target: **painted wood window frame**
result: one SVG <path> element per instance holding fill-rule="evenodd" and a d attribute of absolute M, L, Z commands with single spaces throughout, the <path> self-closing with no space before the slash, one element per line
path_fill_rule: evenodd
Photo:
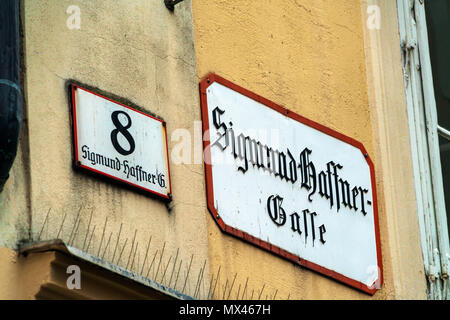
<path fill-rule="evenodd" d="M 450 132 L 438 126 L 436 106 L 430 58 L 424 0 L 397 0 L 397 4 L 405 86 L 412 155 L 419 220 L 419 225 L 425 272 L 427 277 L 429 299 L 445 299 L 449 298 L 448 275 L 448 266 L 450 257 L 449 248 L 449 241 L 440 156 L 438 134 L 450 140 Z"/>

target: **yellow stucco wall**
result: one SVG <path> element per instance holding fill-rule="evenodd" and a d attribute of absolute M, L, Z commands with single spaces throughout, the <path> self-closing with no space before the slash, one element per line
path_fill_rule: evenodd
<path fill-rule="evenodd" d="M 190 295 L 194 294 L 198 279 L 202 276 L 200 298 L 206 297 L 211 283 L 215 287 L 214 298 L 339 299 L 369 299 L 368 295 L 222 233 L 206 209 L 204 170 L 198 153 L 192 154 L 193 163 L 175 164 L 171 156 L 171 173 L 174 201 L 168 206 L 159 201 L 72 169 L 72 142 L 67 81 L 73 79 L 129 100 L 145 109 L 162 117 L 168 124 L 169 150 L 177 154 L 180 140 L 172 135 L 178 129 L 187 129 L 195 140 L 192 151 L 201 143 L 199 128 L 200 114 L 198 83 L 207 73 L 214 72 L 293 111 L 362 142 L 375 162 L 380 213 L 379 213 L 384 272 L 384 288 L 375 294 L 374 299 L 425 298 L 425 287 L 420 255 L 410 159 L 406 157 L 389 168 L 380 135 L 379 104 L 373 93 L 379 89 L 369 78 L 371 61 L 365 44 L 367 37 L 360 1 L 308 0 L 267 0 L 250 3 L 239 0 L 184 1 L 177 5 L 174 13 L 169 12 L 161 1 L 121 1 L 119 6 L 108 0 L 84 1 L 51 1 L 23 0 L 21 4 L 24 33 L 24 91 L 26 110 L 18 156 L 4 191 L 0 197 L 0 270 L 15 270 L 15 278 L 10 278 L 0 271 L 1 296 L 6 297 L 8 290 L 24 298 L 31 298 L 14 289 L 17 260 L 13 251 L 1 247 L 16 248 L 20 239 L 43 240 L 58 237 L 68 241 L 74 229 L 76 236 L 71 244 L 81 249 L 89 244 L 88 252 L 125 267 L 135 260 L 132 270 L 154 280 L 157 266 L 159 271 L 156 281 L 166 283 L 176 257 L 182 264 L 176 289 Z M 392 172 L 400 173 L 405 192 L 404 199 L 386 195 L 392 182 Z M 66 9 L 71 5 L 80 6 L 81 29 L 68 29 Z M 407 133 L 404 113 L 398 110 L 390 125 L 402 129 L 386 135 L 392 139 L 398 132 Z M 402 97 L 401 76 L 387 82 L 394 93 Z M 380 99 L 402 105 L 403 99 L 385 99 L 390 92 L 384 92 Z M 387 59 L 397 67 L 401 64 L 393 54 Z M 396 37 L 387 42 L 390 48 L 397 46 Z M 395 13 L 388 17 L 395 28 Z M 389 74 L 394 69 L 386 65 L 384 73 Z M 409 202 L 397 211 L 399 201 Z M 388 38 L 393 35 L 388 29 L 382 29 Z M 146 250 L 150 236 L 152 240 L 148 255 Z M 81 220 L 75 230 L 79 211 Z M 153 260 L 152 270 L 146 273 Z M 165 281 L 161 280 L 166 268 Z"/>
<path fill-rule="evenodd" d="M 361 4 L 359 0 L 345 1 L 322 0 L 312 1 L 261 1 L 256 4 L 236 0 L 224 1 L 194 1 L 193 6 L 195 42 L 198 79 L 211 72 L 218 74 L 229 80 L 308 118 L 338 131 L 363 143 L 377 166 L 380 154 L 379 141 L 373 115 L 376 104 L 369 104 L 366 68 L 365 38 Z M 366 299 L 371 297 L 311 271 L 293 265 L 292 263 L 222 233 L 212 218 L 208 218 L 210 269 L 212 274 L 220 268 L 223 278 L 219 298 L 237 274 L 231 297 L 236 297 L 240 285 L 241 294 L 247 280 L 254 293 L 253 297 L 287 299 Z M 397 264 L 397 270 L 401 270 L 403 265 L 414 270 L 404 282 L 420 283 L 415 288 L 421 291 L 408 293 L 404 297 L 425 298 L 425 288 L 420 257 L 411 261 L 403 260 L 390 251 L 394 244 L 389 238 L 384 200 L 383 177 L 392 173 L 378 170 L 377 175 L 380 212 L 379 216 L 384 273 L 384 287 L 374 295 L 373 299 L 386 299 L 399 297 L 394 286 L 393 262 Z M 416 213 L 412 201 L 412 214 L 403 235 L 412 229 L 418 234 Z M 411 247 L 403 249 L 413 255 L 421 254 L 418 239 L 414 236 Z M 402 95 L 402 80 L 393 84 L 397 94 Z M 413 186 L 410 182 L 405 193 L 414 196 Z M 397 117 L 401 124 L 405 125 L 405 118 Z M 409 145 L 405 145 L 405 154 L 409 151 Z M 397 18 L 393 12 L 391 22 Z M 251 290 L 245 297 L 251 297 Z M 400 214 L 390 211 L 390 215 Z"/>
<path fill-rule="evenodd" d="M 173 202 L 168 207 L 161 201 L 73 169 L 71 118 L 67 82 L 72 79 L 131 101 L 145 110 L 162 118 L 167 122 L 169 151 L 175 143 L 170 138 L 173 131 L 179 128 L 193 130 L 194 122 L 200 115 L 193 45 L 191 2 L 186 1 L 177 6 L 177 15 L 166 9 L 163 1 L 121 1 L 119 5 L 110 1 L 46 1 L 24 0 L 21 4 L 23 29 L 25 118 L 19 153 L 0 201 L 0 231 L 5 230 L 0 237 L 0 246 L 17 248 L 19 240 L 33 241 L 60 238 L 76 247 L 138 273 L 167 285 L 171 274 L 176 272 L 182 262 L 176 290 L 188 292 L 193 295 L 199 273 L 207 256 L 207 241 L 205 219 L 206 212 L 201 166 L 171 164 Z M 80 28 L 69 28 L 75 22 L 71 17 L 76 11 L 70 10 L 70 5 L 79 7 Z M 208 264 L 203 274 L 205 279 L 209 277 Z M 177 265 L 174 272 L 172 266 L 177 255 Z M 151 237 L 150 250 L 146 252 Z"/>
<path fill-rule="evenodd" d="M 33 299 L 38 291 L 41 285 L 50 279 L 50 270 L 49 266 L 52 253 L 44 253 L 26 258 L 19 256 L 17 252 L 9 248 L 0 247 L 0 299 L 4 300 L 19 299 L 17 300 Z"/>

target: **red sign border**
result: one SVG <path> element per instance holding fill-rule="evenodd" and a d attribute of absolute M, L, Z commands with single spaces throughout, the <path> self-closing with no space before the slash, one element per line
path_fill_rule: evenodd
<path fill-rule="evenodd" d="M 370 169 L 372 189 L 372 199 L 374 211 L 374 216 L 375 234 L 377 251 L 378 277 L 370 287 L 365 284 L 297 256 L 283 249 L 248 234 L 238 229 L 229 226 L 221 219 L 220 214 L 214 207 L 214 197 L 211 158 L 209 144 L 210 146 L 210 140 L 203 140 L 204 158 L 205 171 L 207 200 L 207 204 L 209 211 L 219 227 L 224 232 L 234 236 L 293 262 L 299 265 L 315 271 L 369 294 L 374 295 L 377 289 L 381 288 L 383 281 L 383 273 L 381 249 L 378 215 L 378 206 L 375 177 L 375 172 L 374 165 L 363 144 L 356 140 L 318 123 L 304 117 L 281 106 L 224 78 L 213 73 L 210 73 L 202 79 L 199 85 L 203 135 L 209 131 L 209 122 L 206 89 L 215 82 L 217 82 L 224 86 L 256 101 L 288 117 L 360 149 L 366 160 Z"/>
<path fill-rule="evenodd" d="M 73 125 L 74 154 L 74 163 L 75 167 L 81 168 L 106 177 L 128 185 L 139 190 L 144 191 L 158 197 L 171 201 L 172 199 L 172 190 L 170 172 L 170 164 L 168 148 L 167 132 L 166 123 L 162 120 L 131 107 L 88 89 L 77 84 L 70 84 L 71 101 Z M 119 105 L 153 119 L 162 123 L 165 136 L 166 154 L 168 173 L 169 192 L 166 195 L 138 185 L 103 172 L 82 164 L 79 160 L 78 146 L 77 121 L 75 90 L 80 89 L 112 102 Z"/>

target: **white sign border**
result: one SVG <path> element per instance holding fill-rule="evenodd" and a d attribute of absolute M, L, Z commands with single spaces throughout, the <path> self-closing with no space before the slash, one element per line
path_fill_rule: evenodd
<path fill-rule="evenodd" d="M 374 165 L 363 144 L 356 140 L 297 114 L 271 101 L 213 73 L 211 73 L 202 79 L 199 86 L 202 122 L 203 136 L 209 136 L 204 133 L 209 132 L 209 122 L 207 98 L 207 88 L 215 82 L 254 100 L 292 119 L 304 124 L 351 145 L 359 149 L 364 156 L 370 169 L 372 192 L 372 197 L 374 220 L 378 270 L 378 278 L 370 285 L 358 281 L 314 263 L 306 260 L 274 245 L 228 225 L 221 219 L 220 214 L 215 207 L 214 202 L 213 180 L 210 147 L 210 141 L 203 139 L 206 189 L 208 210 L 219 227 L 224 232 L 234 236 L 293 262 L 297 264 L 325 275 L 371 295 L 381 288 L 383 281 L 383 273 L 378 213 L 378 204 L 377 197 Z"/>

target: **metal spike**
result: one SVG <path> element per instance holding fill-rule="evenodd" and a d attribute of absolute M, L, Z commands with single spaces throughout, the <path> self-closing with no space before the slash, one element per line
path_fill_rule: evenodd
<path fill-rule="evenodd" d="M 185 281 L 182 292 L 185 292 L 185 289 L 189 275 L 192 263 L 193 257 L 194 256 L 192 253 L 189 266 L 188 271 L 186 276 Z"/>
<path fill-rule="evenodd" d="M 212 292 L 211 297 L 212 299 L 214 296 L 215 290 L 218 282 L 221 268 L 221 264 L 218 269 L 218 272 L 216 278 L 215 284 Z"/>
<path fill-rule="evenodd" d="M 272 299 L 273 300 L 275 300 L 276 294 L 277 296 L 278 289 L 276 289 L 275 293 Z"/>
<path fill-rule="evenodd" d="M 93 210 L 92 208 L 89 221 L 88 225 L 88 229 L 87 229 L 85 238 L 83 244 L 83 250 L 82 248 L 83 252 L 85 247 L 86 242 L 90 229 L 91 222 L 92 218 Z"/>
<path fill-rule="evenodd" d="M 197 291 L 198 285 L 199 287 L 199 282 L 202 269 L 200 269 L 197 279 L 194 290 L 193 298 L 195 299 L 196 297 Z"/>
<path fill-rule="evenodd" d="M 130 271 L 134 270 L 133 269 L 133 267 L 137 251 L 138 251 L 138 244 L 140 243 L 136 242 L 136 245 L 134 253 L 132 262 L 130 267 Z"/>
<path fill-rule="evenodd" d="M 187 270 L 184 270 L 184 278 L 187 279 Z M 188 290 L 190 286 L 190 284 L 188 284 L 187 287 L 186 291 L 183 291 L 186 293 Z"/>
<path fill-rule="evenodd" d="M 81 205 L 77 215 L 75 222 L 72 228 L 72 230 L 69 236 L 68 243 L 70 244 L 74 231 L 76 228 L 78 224 L 78 220 L 80 216 L 82 208 L 82 207 Z"/>
<path fill-rule="evenodd" d="M 119 261 L 121 260 L 121 257 L 123 253 L 124 249 L 126 246 L 128 239 L 128 237 L 125 242 L 124 246 L 123 246 L 118 259 L 116 263 L 116 265 L 119 265 Z"/>
<path fill-rule="evenodd" d="M 85 251 L 88 252 L 89 252 L 89 250 L 90 244 L 94 234 L 96 227 L 96 225 L 94 225 L 94 227 L 88 243 L 88 245 Z"/>
<path fill-rule="evenodd" d="M 67 215 L 67 210 L 64 215 L 63 219 L 58 232 L 56 238 L 57 239 L 59 239 L 59 236 L 62 229 Z"/>
<path fill-rule="evenodd" d="M 148 278 L 149 273 L 155 260 L 157 253 L 158 255 L 158 250 L 156 250 L 156 251 L 153 258 L 149 268 L 147 272 L 147 273 L 146 277 Z"/>
<path fill-rule="evenodd" d="M 121 223 L 117 239 L 116 244 L 114 251 L 114 253 L 111 261 L 114 263 L 114 260 L 116 252 L 118 246 L 121 233 L 122 229 L 123 223 Z"/>
<path fill-rule="evenodd" d="M 200 293 L 200 286 L 203 280 L 203 277 L 206 266 L 206 260 L 205 258 L 204 264 L 202 270 L 202 272 L 200 282 L 198 292 L 198 296 Z"/>
<path fill-rule="evenodd" d="M 103 260 L 106 253 L 108 247 L 110 243 L 110 242 L 113 232 L 111 231 L 106 245 L 103 253 L 101 259 L 102 257 L 102 261 Z"/>
<path fill-rule="evenodd" d="M 244 297 L 245 292 L 246 293 L 248 281 L 249 278 L 247 276 L 245 286 L 243 292 L 241 300 L 242 299 L 243 301 Z"/>
<path fill-rule="evenodd" d="M 164 272 L 161 279 L 161 283 L 165 282 L 164 281 L 164 278 L 166 274 L 166 272 L 171 261 L 172 257 L 173 256 L 170 256 L 167 264 L 164 270 Z"/>
<path fill-rule="evenodd" d="M 42 233 L 47 222 L 49 214 L 51 210 L 51 207 L 50 207 L 46 215 L 46 217 L 43 224 L 40 232 L 38 236 L 38 241 L 40 241 Z"/>
<path fill-rule="evenodd" d="M 251 295 L 250 300 L 253 300 L 254 289 L 252 289 L 252 291 Z"/>
<path fill-rule="evenodd" d="M 206 298 L 207 300 L 207 288 L 209 291 L 209 288 L 211 284 L 209 281 L 208 282 L 206 276 L 203 281 L 202 279 L 203 285 L 202 284 L 203 291 L 202 289 L 203 293 L 203 297 L 202 295 L 203 299 L 199 294 L 199 299 L 205 300 Z"/>
<path fill-rule="evenodd" d="M 125 269 L 129 270 L 128 269 L 128 264 L 129 266 L 131 256 L 133 253 L 134 246 L 137 232 L 137 229 L 135 229 L 134 237 L 133 238 L 132 245 L 128 259 L 127 264 Z"/>
<path fill-rule="evenodd" d="M 225 298 L 226 289 L 228 285 L 228 280 L 227 278 L 226 283 L 223 291 L 223 295 L 222 300 L 226 299 Z"/>
<path fill-rule="evenodd" d="M 258 300 L 260 300 L 262 293 L 265 287 L 265 282 L 264 284 L 259 295 Z"/>
<path fill-rule="evenodd" d="M 196 298 L 197 294 L 197 291 L 200 292 L 200 286 L 203 276 L 203 272 L 206 265 L 206 258 L 204 261 L 203 267 L 200 269 L 196 285 L 194 292 L 194 296 L 192 297 Z"/>
<path fill-rule="evenodd" d="M 173 265 L 172 271 L 170 277 L 168 285 L 170 288 L 171 282 L 172 284 L 172 279 L 175 269 L 177 262 L 179 252 L 179 248 L 177 248 L 177 251 Z"/>
<path fill-rule="evenodd" d="M 104 229 L 103 227 L 102 235 L 98 250 L 97 255 L 98 256 L 100 255 L 100 251 L 103 241 L 105 232 L 108 219 L 108 215 L 105 219 Z"/>
<path fill-rule="evenodd" d="M 147 258 L 149 250 L 150 244 L 151 244 L 152 236 L 150 236 L 147 247 L 146 253 L 143 264 L 142 265 L 142 266 L 140 274 L 143 275 L 143 272 L 144 268 Z"/>
<path fill-rule="evenodd" d="M 73 237 L 71 240 L 69 237 L 69 242 L 72 247 L 75 241 L 75 239 L 78 234 L 79 227 L 81 223 L 81 216 L 76 225 L 75 231 L 73 235 Z"/>
<path fill-rule="evenodd" d="M 180 263 L 177 274 L 175 282 L 173 288 L 176 289 L 176 285 L 179 277 L 179 272 L 180 274 L 181 266 L 183 261 L 181 258 Z"/>
<path fill-rule="evenodd" d="M 206 299 L 210 299 L 210 295 L 213 281 L 213 274 L 211 277 L 209 288 L 208 293 L 206 297 Z"/>
<path fill-rule="evenodd" d="M 154 278 L 156 282 L 159 271 L 161 263 L 163 258 L 166 242 L 164 242 L 163 249 L 162 248 L 160 259 L 158 264 L 157 271 L 155 276 Z"/>
<path fill-rule="evenodd" d="M 237 290 L 236 300 L 240 299 L 239 298 L 239 296 L 241 285 L 241 284 L 239 284 L 238 291 Z"/>
<path fill-rule="evenodd" d="M 140 260 L 141 253 L 139 251 L 139 255 L 138 253 L 136 257 L 135 273 L 138 273 L 139 270 Z M 132 262 L 132 266 L 133 268 L 133 264 Z"/>
<path fill-rule="evenodd" d="M 237 275 L 237 274 L 236 272 L 231 286 L 229 292 L 227 299 L 228 301 L 231 294 L 232 289 L 234 285 Z"/>

